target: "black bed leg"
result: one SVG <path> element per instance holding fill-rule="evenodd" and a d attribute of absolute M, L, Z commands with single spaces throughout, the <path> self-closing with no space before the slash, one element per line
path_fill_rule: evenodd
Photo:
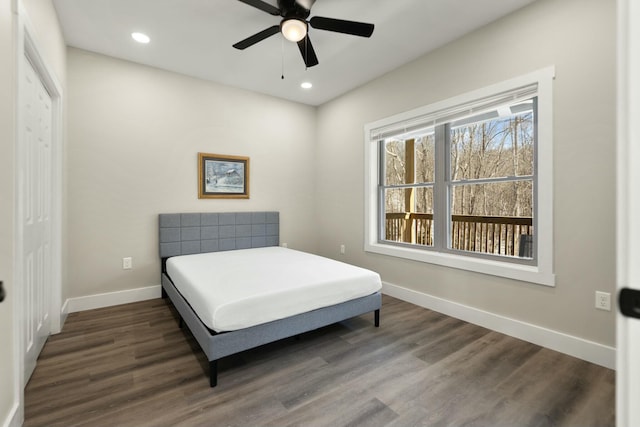
<path fill-rule="evenodd" d="M 166 299 L 168 296 L 168 295 L 165 290 L 164 287 L 161 287 L 161 297 L 162 299 Z"/>
<path fill-rule="evenodd" d="M 380 310 L 378 309 L 379 310 L 375 310 L 374 315 L 374 323 L 375 327 L 379 327 L 380 325 Z"/>
<path fill-rule="evenodd" d="M 182 316 L 180 316 L 179 321 L 179 328 L 182 329 L 184 324 Z"/>
<path fill-rule="evenodd" d="M 214 361 L 209 361 L 209 371 L 210 383 L 210 387 L 214 388 L 217 384 L 217 360 L 212 360 Z"/>

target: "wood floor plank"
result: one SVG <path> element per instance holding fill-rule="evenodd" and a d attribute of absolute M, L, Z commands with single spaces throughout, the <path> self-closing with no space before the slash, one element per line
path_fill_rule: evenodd
<path fill-rule="evenodd" d="M 383 297 L 381 328 L 375 328 L 369 314 L 228 357 L 219 362 L 219 386 L 213 389 L 208 386 L 207 360 L 188 330 L 177 327 L 177 314 L 169 302 L 161 299 L 70 314 L 61 333 L 51 337 L 44 348 L 36 369 L 25 391 L 25 426 L 201 426 L 205 425 L 256 426 L 409 426 L 485 426 L 489 425 L 530 426 L 615 426 L 615 376 L 613 371 L 386 296 Z"/>

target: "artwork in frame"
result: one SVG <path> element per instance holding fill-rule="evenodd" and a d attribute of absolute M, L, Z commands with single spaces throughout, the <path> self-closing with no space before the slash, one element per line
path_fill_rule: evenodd
<path fill-rule="evenodd" d="M 249 198 L 249 157 L 224 155 L 205 153 L 198 153 L 198 198 Z"/>

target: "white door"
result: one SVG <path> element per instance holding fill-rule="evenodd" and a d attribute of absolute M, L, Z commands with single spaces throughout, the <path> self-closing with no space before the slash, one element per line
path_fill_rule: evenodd
<path fill-rule="evenodd" d="M 50 319 L 52 267 L 51 223 L 52 179 L 52 104 L 51 98 L 44 85 L 28 59 L 24 57 L 23 90 L 21 94 L 22 124 L 22 144 L 23 162 L 20 166 L 19 176 L 21 193 L 22 213 L 21 223 L 23 238 L 22 268 L 23 286 L 23 304 L 22 311 L 24 330 L 23 334 L 24 368 L 24 386 L 28 381 L 35 367 L 38 356 L 50 332 Z"/>
<path fill-rule="evenodd" d="M 640 291 L 640 130 L 638 126 L 640 118 L 640 3 L 636 0 L 618 0 L 618 96 L 617 197 L 617 287 L 619 291 L 625 288 Z M 640 426 L 640 354 L 640 318 L 623 316 L 618 309 L 617 322 L 616 401 L 617 399 L 616 418 L 618 427 Z M 631 299 L 632 314 L 640 314 L 640 299 L 636 296 Z"/>

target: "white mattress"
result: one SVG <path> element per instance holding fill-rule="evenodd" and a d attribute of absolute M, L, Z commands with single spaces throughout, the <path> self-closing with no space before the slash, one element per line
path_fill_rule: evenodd
<path fill-rule="evenodd" d="M 372 294 L 381 289 L 380 276 L 375 272 L 326 258 L 281 247 L 268 247 L 251 249 L 189 255 L 172 257 L 167 260 L 167 273 L 176 287 L 206 326 L 217 332 L 236 330 L 276 320 Z"/>

